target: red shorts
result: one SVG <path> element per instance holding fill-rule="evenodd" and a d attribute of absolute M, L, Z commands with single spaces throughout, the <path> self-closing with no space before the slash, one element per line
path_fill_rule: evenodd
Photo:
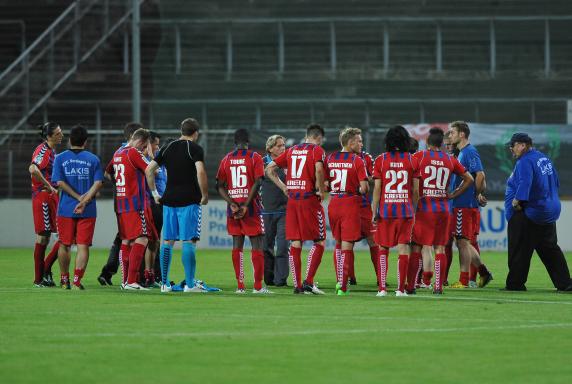
<path fill-rule="evenodd" d="M 466 238 L 472 242 L 476 240 L 476 229 L 478 225 L 480 228 L 480 216 L 478 208 L 454 208 L 453 214 L 455 222 L 452 230 L 455 237 L 460 238 Z"/>
<path fill-rule="evenodd" d="M 361 234 L 362 238 L 366 238 L 374 234 L 375 230 L 372 225 L 372 216 L 373 216 L 371 207 L 372 206 L 368 205 L 360 208 L 360 220 Z"/>
<path fill-rule="evenodd" d="M 91 246 L 95 227 L 96 219 L 95 217 L 85 218 L 73 218 L 58 216 L 57 219 L 59 240 L 63 245 L 68 246 L 75 244 L 86 245 Z"/>
<path fill-rule="evenodd" d="M 241 219 L 236 219 L 232 217 L 227 217 L 227 230 L 229 235 L 234 236 L 258 236 L 264 234 L 264 222 L 261 213 L 255 213 L 249 216 L 248 214 Z"/>
<path fill-rule="evenodd" d="M 292 198 L 288 199 L 286 213 L 286 240 L 299 240 L 303 241 L 308 240 L 324 240 L 326 237 L 326 226 L 324 210 L 319 200 L 315 197 L 297 200 Z"/>
<path fill-rule="evenodd" d="M 360 210 L 361 197 L 356 196 L 354 197 L 345 197 L 343 198 L 331 197 L 328 209 L 328 216 L 332 235 L 339 244 L 342 241 L 354 242 L 359 240 L 362 238 Z"/>
<path fill-rule="evenodd" d="M 120 238 L 123 240 L 133 240 L 139 237 L 147 237 L 150 241 L 154 241 L 158 239 L 158 235 L 155 228 L 150 207 L 146 207 L 143 211 L 133 211 L 121 213 L 117 215 L 118 225 Z"/>
<path fill-rule="evenodd" d="M 413 229 L 412 239 L 413 243 L 420 245 L 435 246 L 446 246 L 450 238 L 449 222 L 451 214 L 447 211 L 443 212 L 430 212 L 416 211 L 415 222 Z"/>
<path fill-rule="evenodd" d="M 57 223 L 56 218 L 59 199 L 58 194 L 53 194 L 46 191 L 42 191 L 35 195 L 32 199 L 33 217 L 34 221 L 35 233 L 39 235 L 47 235 L 57 232 Z"/>
<path fill-rule="evenodd" d="M 375 236 L 376 243 L 384 247 L 389 248 L 396 246 L 398 244 L 409 244 L 411 240 L 411 236 L 414 219 L 412 218 L 387 218 L 385 219 L 380 219 L 377 226 L 377 230 Z"/>

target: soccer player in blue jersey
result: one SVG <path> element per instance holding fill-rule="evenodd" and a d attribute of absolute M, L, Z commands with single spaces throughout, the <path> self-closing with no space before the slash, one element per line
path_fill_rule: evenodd
<path fill-rule="evenodd" d="M 97 213 L 95 199 L 96 194 L 102 186 L 103 174 L 99 158 L 85 149 L 88 133 L 85 127 L 78 125 L 72 128 L 70 134 L 70 149 L 62 153 L 55 158 L 52 174 L 52 181 L 57 184 L 62 192 L 57 214 L 57 221 L 60 246 L 58 256 L 61 274 L 61 284 L 63 288 L 70 289 L 69 269 L 70 261 L 70 248 L 73 243 L 77 245 L 73 282 L 72 287 L 84 290 L 81 281 L 89 260 L 89 248 L 92 242 Z"/>
<path fill-rule="evenodd" d="M 456 145 L 459 151 L 458 160 L 474 178 L 474 183 L 465 192 L 453 199 L 453 214 L 455 218 L 454 232 L 460 256 L 460 277 L 458 282 L 453 284 L 451 288 L 463 288 L 468 287 L 470 266 L 472 262 L 478 268 L 480 276 L 479 286 L 484 288 L 492 279 L 492 275 L 481 261 L 479 253 L 472 244 L 476 244 L 480 223 L 479 207 L 486 205 L 487 201 L 484 194 L 486 184 L 484 171 L 478 151 L 469 141 L 470 129 L 467 123 L 463 121 L 455 121 L 450 124 L 450 139 L 452 144 Z M 455 178 L 453 188 L 457 190 L 462 182 L 462 178 Z"/>

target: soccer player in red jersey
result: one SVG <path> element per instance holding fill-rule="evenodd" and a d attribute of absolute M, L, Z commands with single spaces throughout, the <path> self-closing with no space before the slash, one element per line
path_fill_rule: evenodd
<path fill-rule="evenodd" d="M 252 246 L 251 258 L 254 270 L 254 282 L 253 293 L 258 294 L 273 293 L 261 285 L 264 277 L 264 261 L 263 246 L 264 224 L 262 216 L 262 207 L 259 192 L 260 185 L 264 174 L 264 168 L 262 156 L 249 148 L 249 135 L 247 129 L 239 129 L 234 134 L 235 150 L 229 153 L 221 160 L 217 174 L 217 188 L 222 198 L 228 203 L 227 212 L 227 231 L 233 238 L 232 260 L 238 287 L 236 293 L 245 293 L 243 261 L 243 249 L 245 236 L 249 236 Z"/>
<path fill-rule="evenodd" d="M 360 215 L 361 238 L 366 240 L 370 249 L 370 255 L 376 276 L 378 285 L 379 281 L 378 271 L 379 269 L 379 252 L 380 248 L 375 242 L 373 236 L 375 232 L 375 229 L 372 225 L 372 221 L 371 196 L 367 193 L 362 195 Z M 368 153 L 362 150 L 358 155 L 363 160 L 368 178 L 368 182 L 373 182 L 373 157 Z M 349 285 L 357 285 L 357 282 L 355 274 L 355 259 L 350 260 L 349 273 Z M 336 260 L 340 257 L 341 249 L 336 242 L 336 244 L 333 255 L 334 264 L 336 275 L 339 273 Z"/>
<path fill-rule="evenodd" d="M 150 241 L 157 241 L 158 237 L 153 221 L 147 190 L 145 172 L 148 162 L 144 154 L 149 144 L 150 134 L 148 130 L 141 128 L 134 132 L 127 145 L 117 150 L 106 168 L 105 173 L 107 178 L 114 177 L 115 181 L 116 197 L 115 201 L 117 218 L 120 236 L 122 240 L 120 255 L 120 261 L 124 280 L 121 288 L 128 290 L 147 290 L 138 284 L 140 267 L 144 256 L 146 247 Z"/>
<path fill-rule="evenodd" d="M 409 152 L 410 142 L 410 137 L 406 129 L 401 126 L 394 126 L 387 132 L 384 142 L 386 152 L 377 157 L 374 164 L 374 175 L 375 183 L 373 195 L 373 215 L 372 222 L 377 224 L 376 241 L 381 247 L 380 254 L 378 296 L 386 296 L 387 257 L 390 248 L 397 246 L 399 255 L 397 272 L 398 284 L 395 296 L 407 296 L 405 284 L 407 274 L 414 210 L 415 198 L 418 194 L 413 183 L 413 177 L 417 171 L 417 165 L 415 160 Z"/>
<path fill-rule="evenodd" d="M 33 214 L 36 237 L 34 252 L 34 260 L 35 272 L 34 287 L 55 286 L 50 269 L 57 258 L 60 242 L 56 241 L 52 249 L 45 260 L 44 259 L 46 249 L 50 241 L 51 233 L 57 233 L 56 218 L 56 213 L 58 205 L 58 197 L 57 186 L 51 183 L 52 168 L 56 153 L 54 148 L 60 144 L 63 138 L 63 133 L 59 124 L 48 122 L 39 127 L 40 132 L 43 142 L 34 150 L 29 170 L 31 177 Z"/>
<path fill-rule="evenodd" d="M 339 137 L 342 147 L 341 151 L 334 152 L 327 157 L 325 163 L 326 176 L 330 190 L 330 200 L 328 210 L 329 221 L 333 236 L 336 241 L 336 245 L 341 251 L 337 256 L 336 264 L 337 278 L 336 293 L 341 296 L 349 293 L 347 288 L 350 266 L 354 259 L 353 254 L 354 243 L 362 237 L 360 221 L 360 214 L 362 199 L 362 195 L 367 193 L 369 188 L 368 177 L 363 160 L 359 155 L 363 146 L 360 129 L 348 127 L 342 130 Z"/>
<path fill-rule="evenodd" d="M 419 196 L 412 239 L 413 243 L 411 256 L 409 260 L 408 287 L 408 292 L 415 292 L 416 268 L 421 257 L 422 246 L 434 247 L 435 253 L 435 284 L 433 293 L 442 294 L 442 281 L 447 261 L 444 251 L 445 246 L 449 239 L 450 200 L 461 194 L 474 182 L 473 178 L 459 162 L 456 158 L 441 151 L 444 135 L 442 130 L 438 128 L 431 128 L 427 140 L 428 149 L 417 153 L 412 156 L 418 161 L 418 172 L 414 181 L 418 184 Z M 453 173 L 464 180 L 453 193 L 447 193 Z M 423 273 L 424 284 L 431 280 L 432 273 L 428 267 Z"/>
<path fill-rule="evenodd" d="M 292 241 L 290 249 L 289 259 L 291 268 L 295 294 L 300 294 L 306 292 L 316 294 L 324 294 L 314 282 L 314 277 L 321 261 L 324 250 L 324 244 L 326 237 L 326 227 L 324 210 L 321 204 L 325 191 L 325 180 L 324 167 L 325 153 L 321 145 L 325 132 L 319 124 L 312 124 L 307 127 L 305 142 L 292 147 L 267 165 L 265 174 L 289 197 L 286 212 L 286 239 Z M 314 242 L 308 256 L 305 282 L 301 282 L 301 256 L 302 244 L 306 239 Z M 276 172 L 277 167 L 286 168 L 286 185 L 281 181 Z"/>

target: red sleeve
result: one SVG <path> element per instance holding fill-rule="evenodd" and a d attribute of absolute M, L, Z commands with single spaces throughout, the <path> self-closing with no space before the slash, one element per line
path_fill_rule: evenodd
<path fill-rule="evenodd" d="M 358 180 L 363 181 L 367 181 L 368 179 L 368 175 L 366 171 L 365 163 L 364 162 L 360 157 L 356 157 L 356 169 L 358 177 Z"/>
<path fill-rule="evenodd" d="M 383 177 L 381 173 L 382 171 L 383 158 L 383 154 L 380 154 L 375 160 L 373 168 L 373 177 L 377 179 L 382 179 Z"/>
<path fill-rule="evenodd" d="M 261 155 L 255 152 L 253 156 L 254 177 L 256 179 L 263 177 L 264 177 L 264 165 L 263 160 Z"/>
<path fill-rule="evenodd" d="M 144 156 L 142 152 L 141 152 L 135 148 L 130 148 L 128 152 L 128 158 L 135 168 L 140 170 L 144 173 L 148 163 L 147 159 Z"/>
<path fill-rule="evenodd" d="M 48 166 L 51 153 L 51 149 L 49 147 L 46 143 L 43 143 L 37 147 L 34 152 L 32 158 L 32 163 L 35 164 L 41 170 L 45 169 Z"/>
<path fill-rule="evenodd" d="M 459 162 L 457 158 L 453 157 L 451 157 L 452 162 L 453 166 L 453 172 L 458 175 L 462 175 L 463 174 L 467 171 L 465 167 Z"/>
<path fill-rule="evenodd" d="M 105 169 L 105 172 L 113 176 L 114 174 L 113 162 L 113 158 L 112 158 L 107 165 Z"/>
<path fill-rule="evenodd" d="M 325 152 L 323 148 L 317 145 L 314 148 L 314 159 L 316 163 L 319 162 L 320 162 L 324 163 L 325 159 Z"/>
<path fill-rule="evenodd" d="M 225 156 L 221 161 L 217 172 L 216 179 L 221 182 L 225 183 L 227 182 L 226 173 L 226 164 L 227 156 Z"/>
<path fill-rule="evenodd" d="M 277 165 L 279 167 L 284 169 L 287 168 L 287 156 L 289 152 L 287 149 L 286 151 L 276 158 L 274 161 Z"/>
<path fill-rule="evenodd" d="M 420 151 L 422 152 L 417 152 L 413 155 L 412 156 L 413 178 L 421 178 L 420 165 L 423 158 L 425 151 Z"/>
<path fill-rule="evenodd" d="M 373 160 L 372 156 L 368 153 L 366 153 L 365 160 L 365 165 L 368 175 L 373 175 Z"/>

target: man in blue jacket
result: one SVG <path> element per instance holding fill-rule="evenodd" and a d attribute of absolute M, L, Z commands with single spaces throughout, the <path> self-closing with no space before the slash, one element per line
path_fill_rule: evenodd
<path fill-rule="evenodd" d="M 557 172 L 548 156 L 533 148 L 531 139 L 527 133 L 515 133 L 508 144 L 516 162 L 513 172 L 508 179 L 505 197 L 505 213 L 508 224 L 508 262 L 509 270 L 506 280 L 506 290 L 522 291 L 526 290 L 525 284 L 528 276 L 532 254 L 535 249 L 546 268 L 555 287 L 560 291 L 572 291 L 572 283 L 568 266 L 562 251 L 557 243 L 556 223 L 561 211 L 561 205 L 558 194 L 559 184 Z"/>

